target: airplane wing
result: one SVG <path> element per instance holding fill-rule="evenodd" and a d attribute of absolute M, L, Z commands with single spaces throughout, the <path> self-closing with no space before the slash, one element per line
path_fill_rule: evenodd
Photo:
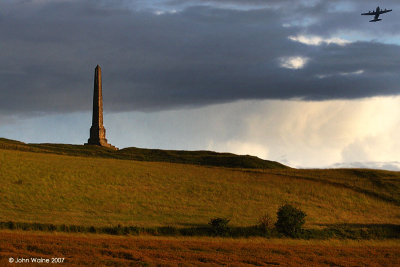
<path fill-rule="evenodd" d="M 371 11 L 367 13 L 363 13 L 360 15 L 375 15 L 378 13 L 374 11 L 375 12 L 371 12 Z"/>
<path fill-rule="evenodd" d="M 381 14 L 383 14 L 391 11 L 393 10 L 388 10 L 384 9 L 386 10 L 382 10 L 378 13 Z"/>

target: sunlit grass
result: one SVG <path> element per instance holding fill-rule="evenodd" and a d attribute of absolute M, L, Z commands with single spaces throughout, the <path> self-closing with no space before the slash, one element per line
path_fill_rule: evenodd
<path fill-rule="evenodd" d="M 0 220 L 63 224 L 105 226 L 110 225 L 163 226 L 167 225 L 180 226 L 207 224 L 212 217 L 231 217 L 231 225 L 244 226 L 256 224 L 259 217 L 265 213 L 275 214 L 279 206 L 285 203 L 294 204 L 306 212 L 306 227 L 313 227 L 320 224 L 351 223 L 372 224 L 400 224 L 400 209 L 395 200 L 399 197 L 386 184 L 398 186 L 400 182 L 399 173 L 373 171 L 375 182 L 370 179 L 345 170 L 275 170 L 251 171 L 214 167 L 167 163 L 145 162 L 33 153 L 0 149 Z M 386 201 L 384 196 L 391 196 L 395 201 Z M 369 195 L 368 191 L 375 192 L 377 196 Z M 382 183 L 380 187 L 374 185 Z"/>
<path fill-rule="evenodd" d="M 252 238 L 240 239 L 199 237 L 182 238 L 141 236 L 137 237 L 113 236 L 86 234 L 49 234 L 12 231 L 0 231 L 0 265 L 7 266 L 9 257 L 41 257 L 45 258 L 56 257 L 63 257 L 65 261 L 64 265 L 73 266 L 101 266 L 105 265 L 116 266 L 156 266 L 160 265 L 177 266 L 222 266 L 243 266 L 247 265 L 266 266 L 274 265 L 289 266 L 398 266 L 400 262 L 400 242 L 391 240 L 379 241 L 356 241 L 344 240 L 308 241 L 304 240 Z"/>

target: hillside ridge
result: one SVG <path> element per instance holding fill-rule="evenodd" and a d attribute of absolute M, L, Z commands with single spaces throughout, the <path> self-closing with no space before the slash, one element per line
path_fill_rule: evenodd
<path fill-rule="evenodd" d="M 255 156 L 245 155 L 238 155 L 231 153 L 224 153 L 202 150 L 196 151 L 174 150 L 151 149 L 132 147 L 124 148 L 117 151 L 98 146 L 90 146 L 66 144 L 56 144 L 48 143 L 32 144 L 4 138 L 0 138 L 0 149 L 17 150 L 22 151 L 42 153 L 49 153 L 63 155 L 108 158 L 127 160 L 147 161 L 154 162 L 164 162 L 190 164 L 198 165 L 237 168 L 266 169 L 286 169 L 290 167 L 274 161 L 263 160 Z"/>

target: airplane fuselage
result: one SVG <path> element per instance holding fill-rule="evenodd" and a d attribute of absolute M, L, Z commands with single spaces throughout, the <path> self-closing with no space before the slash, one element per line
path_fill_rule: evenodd
<path fill-rule="evenodd" d="M 376 14 L 374 19 L 378 19 L 380 14 L 380 8 L 379 5 L 376 9 Z"/>
<path fill-rule="evenodd" d="M 370 11 L 366 13 L 362 13 L 361 15 L 372 15 L 375 17 L 369 22 L 375 22 L 380 21 L 383 19 L 379 19 L 380 14 L 384 14 L 385 13 L 393 11 L 390 8 L 389 10 L 387 9 L 382 10 L 379 6 L 377 6 L 375 11 Z"/>

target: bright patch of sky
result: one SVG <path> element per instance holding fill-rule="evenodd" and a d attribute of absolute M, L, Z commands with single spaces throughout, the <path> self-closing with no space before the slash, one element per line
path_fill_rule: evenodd
<path fill-rule="evenodd" d="M 304 67 L 305 65 L 309 60 L 308 58 L 299 56 L 294 56 L 296 57 L 284 57 L 279 59 L 280 61 L 280 66 L 284 68 L 293 69 L 300 69 Z"/>
<path fill-rule="evenodd" d="M 178 11 L 174 9 L 172 10 L 166 11 L 158 10 L 154 12 L 155 15 L 159 15 L 170 14 L 174 14 L 178 12 Z"/>
<path fill-rule="evenodd" d="M 312 36 L 299 35 L 295 36 L 290 36 L 288 37 L 290 40 L 298 42 L 309 45 L 313 45 L 317 46 L 323 44 L 323 43 L 328 44 L 335 44 L 343 46 L 350 43 L 351 42 L 341 38 L 336 37 L 326 38 L 325 38 L 318 36 Z"/>
<path fill-rule="evenodd" d="M 337 75 L 340 76 L 345 76 L 356 75 L 360 75 L 364 73 L 364 70 L 356 70 L 358 71 L 350 72 L 341 72 L 333 74 L 322 74 L 316 75 L 316 77 L 321 79 Z"/>

